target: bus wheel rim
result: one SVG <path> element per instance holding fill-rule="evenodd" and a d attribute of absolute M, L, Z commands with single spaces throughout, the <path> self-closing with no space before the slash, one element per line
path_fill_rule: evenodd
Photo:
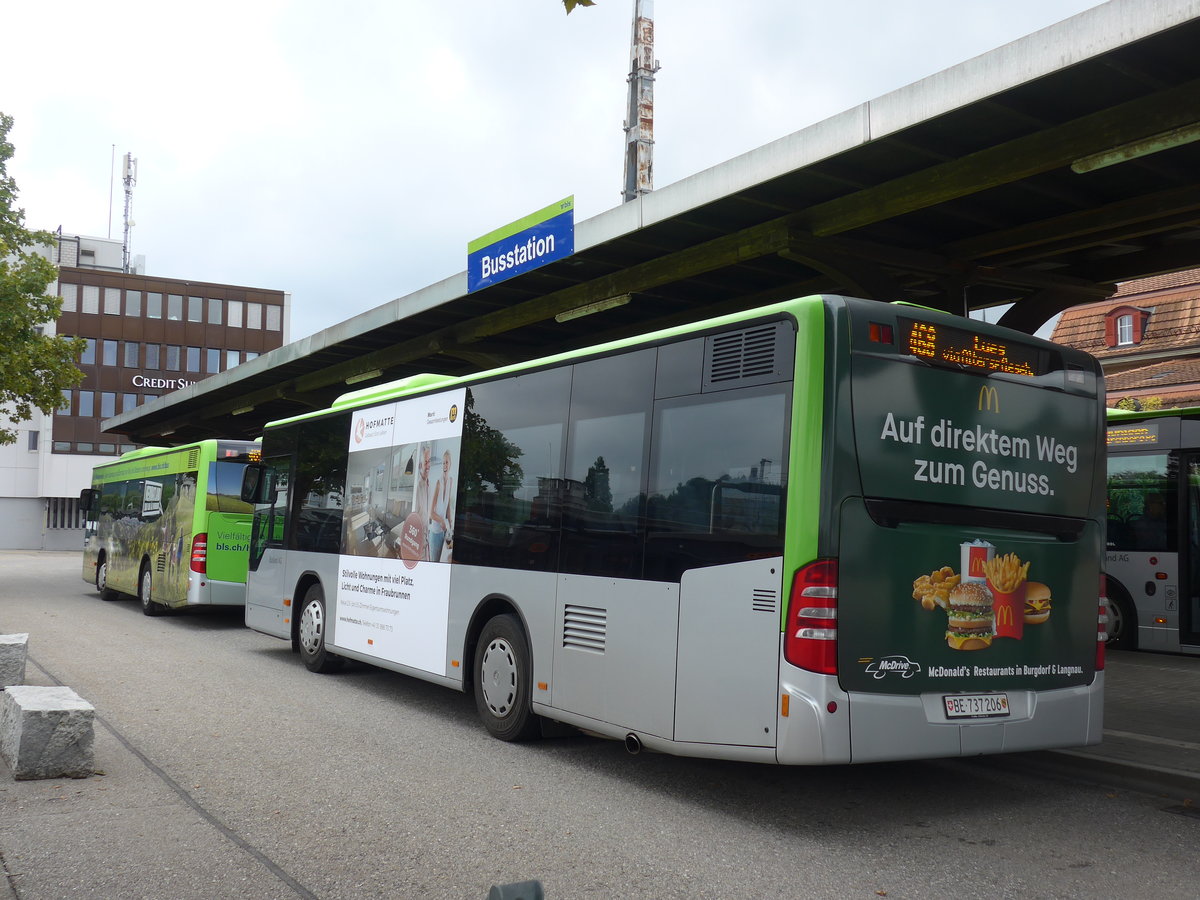
<path fill-rule="evenodd" d="M 299 638 L 302 646 L 308 654 L 314 653 L 320 648 L 323 620 L 323 611 L 320 603 L 314 600 L 305 607 L 299 625 Z"/>
<path fill-rule="evenodd" d="M 502 718 L 510 713 L 515 704 L 517 689 L 517 662 L 511 645 L 505 640 L 499 638 L 490 642 L 484 651 L 481 666 L 481 677 L 484 700 L 491 713 L 498 718 Z"/>
<path fill-rule="evenodd" d="M 1124 628 L 1124 620 L 1123 613 L 1119 605 L 1114 603 L 1110 603 L 1108 609 L 1108 634 L 1111 639 L 1117 639 L 1123 636 Z"/>

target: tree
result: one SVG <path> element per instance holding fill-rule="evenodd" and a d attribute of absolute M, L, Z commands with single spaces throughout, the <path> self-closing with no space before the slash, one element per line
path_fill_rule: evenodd
<path fill-rule="evenodd" d="M 563 0 L 564 6 L 568 15 L 577 7 L 587 7 L 594 6 L 595 4 L 594 0 Z"/>
<path fill-rule="evenodd" d="M 74 364 L 86 344 L 83 339 L 43 334 L 40 326 L 56 321 L 61 309 L 61 299 L 47 294 L 47 288 L 57 277 L 57 267 L 33 251 L 38 245 L 53 245 L 55 238 L 50 232 L 28 230 L 24 224 L 24 210 L 15 206 L 17 191 L 15 180 L 7 174 L 7 161 L 13 157 L 14 149 L 7 139 L 14 119 L 0 112 L 0 413 L 13 424 L 30 419 L 35 407 L 48 415 L 62 404 L 62 392 L 77 385 L 85 376 Z M 16 441 L 16 428 L 0 426 L 0 445 Z"/>

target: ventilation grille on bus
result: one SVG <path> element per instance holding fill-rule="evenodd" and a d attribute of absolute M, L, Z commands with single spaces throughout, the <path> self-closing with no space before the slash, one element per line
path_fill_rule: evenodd
<path fill-rule="evenodd" d="M 791 364 L 792 331 L 782 322 L 772 322 L 749 328 L 711 336 L 707 339 L 704 378 L 704 390 L 719 390 L 784 380 L 790 376 Z"/>
<path fill-rule="evenodd" d="M 166 554 L 159 554 L 156 560 L 156 571 L 161 574 L 161 573 L 165 572 L 167 561 Z"/>
<path fill-rule="evenodd" d="M 778 604 L 778 591 L 767 589 L 754 589 L 752 599 L 752 609 L 756 612 L 764 612 L 773 614 L 777 614 Z"/>
<path fill-rule="evenodd" d="M 199 448 L 194 448 L 189 451 L 187 463 L 187 469 L 190 471 L 198 468 L 198 465 L 200 452 Z"/>
<path fill-rule="evenodd" d="M 567 604 L 564 610 L 563 635 L 563 646 L 598 653 L 604 653 L 606 644 L 607 610 Z"/>

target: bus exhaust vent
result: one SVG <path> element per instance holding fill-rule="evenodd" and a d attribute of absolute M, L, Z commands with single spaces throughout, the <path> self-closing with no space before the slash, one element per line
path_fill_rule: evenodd
<path fill-rule="evenodd" d="M 791 374 L 791 349 L 795 342 L 791 331 L 783 322 L 772 322 L 737 331 L 712 336 L 706 339 L 703 391 L 723 390 L 786 380 Z"/>
<path fill-rule="evenodd" d="M 756 612 L 765 612 L 773 615 L 777 614 L 778 606 L 778 592 L 774 590 L 764 589 L 754 589 L 752 600 L 752 609 Z"/>
<path fill-rule="evenodd" d="M 199 458 L 200 452 L 199 448 L 194 448 L 188 452 L 187 469 L 190 471 L 198 468 Z"/>
<path fill-rule="evenodd" d="M 564 609 L 563 636 L 563 646 L 596 653 L 604 653 L 606 645 L 607 610 L 567 604 Z"/>

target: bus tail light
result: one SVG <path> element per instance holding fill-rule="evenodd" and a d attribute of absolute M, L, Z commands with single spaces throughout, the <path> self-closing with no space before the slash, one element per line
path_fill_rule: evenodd
<path fill-rule="evenodd" d="M 784 646 L 785 659 L 793 665 L 816 673 L 837 675 L 837 590 L 838 568 L 836 559 L 820 559 L 812 562 L 798 570 L 794 578 L 788 608 Z"/>
<path fill-rule="evenodd" d="M 207 542 L 207 533 L 199 533 L 194 537 L 192 547 L 190 567 L 192 571 L 202 574 L 206 574 Z"/>
<path fill-rule="evenodd" d="M 1107 640 L 1108 607 L 1109 601 L 1107 596 L 1106 575 L 1101 574 L 1099 585 L 1098 625 L 1095 664 L 1096 671 L 1103 671 L 1105 667 L 1105 648 Z"/>

